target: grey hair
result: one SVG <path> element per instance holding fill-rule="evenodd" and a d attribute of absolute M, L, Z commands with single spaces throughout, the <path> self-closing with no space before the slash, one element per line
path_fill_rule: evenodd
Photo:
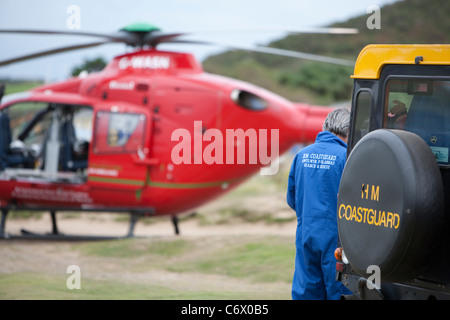
<path fill-rule="evenodd" d="M 348 135 L 350 123 L 350 111 L 344 108 L 340 108 L 336 109 L 329 113 L 324 122 L 322 127 L 323 131 L 329 131 L 335 134 L 338 134 L 346 138 Z"/>

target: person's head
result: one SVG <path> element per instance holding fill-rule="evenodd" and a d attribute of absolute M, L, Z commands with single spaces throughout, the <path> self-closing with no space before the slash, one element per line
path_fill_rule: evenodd
<path fill-rule="evenodd" d="M 350 111 L 344 108 L 336 109 L 329 113 L 324 122 L 322 127 L 323 131 L 328 131 L 338 136 L 342 139 L 346 141 L 348 136 L 350 123 Z"/>

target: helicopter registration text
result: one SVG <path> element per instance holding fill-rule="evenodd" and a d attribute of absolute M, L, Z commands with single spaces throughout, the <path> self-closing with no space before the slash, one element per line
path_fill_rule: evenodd
<path fill-rule="evenodd" d="M 121 58 L 118 65 L 120 69 L 125 69 L 129 68 L 138 69 L 168 69 L 170 65 L 170 58 L 163 56 L 134 56 L 130 58 L 126 57 Z"/>
<path fill-rule="evenodd" d="M 245 164 L 248 157 L 248 164 L 260 164 L 269 166 L 261 168 L 261 175 L 272 175 L 278 173 L 279 163 L 279 129 L 270 129 L 270 144 L 268 144 L 268 129 L 259 129 L 258 132 L 252 128 L 246 130 L 240 129 L 226 129 L 225 136 L 225 140 L 221 130 L 212 128 L 202 131 L 202 121 L 194 121 L 193 139 L 189 130 L 182 128 L 177 129 L 172 132 L 171 141 L 180 141 L 173 148 L 171 152 L 171 160 L 175 165 L 184 164 L 200 164 L 204 163 L 209 165 L 216 164 Z M 211 142 L 203 147 L 203 141 Z M 270 155 L 268 155 L 268 149 L 270 146 Z M 248 148 L 245 147 L 248 140 Z M 192 139 L 193 141 L 193 151 L 192 148 Z M 246 148 L 248 152 L 246 156 Z"/>

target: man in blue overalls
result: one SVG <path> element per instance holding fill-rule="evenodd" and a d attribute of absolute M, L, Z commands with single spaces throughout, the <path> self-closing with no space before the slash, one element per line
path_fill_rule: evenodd
<path fill-rule="evenodd" d="M 337 198 L 340 180 L 346 159 L 347 141 L 350 113 L 347 109 L 337 109 L 329 113 L 323 124 L 323 131 L 318 134 L 314 144 L 307 146 L 297 153 L 293 161 L 289 174 L 287 194 L 287 202 L 292 209 L 296 211 L 297 219 L 295 269 L 292 288 L 292 299 L 297 300 L 310 300 L 323 299 L 334 300 L 339 299 L 342 294 L 352 294 L 342 283 L 335 280 L 336 266 L 336 260 L 334 252 L 338 244 L 337 215 Z"/>

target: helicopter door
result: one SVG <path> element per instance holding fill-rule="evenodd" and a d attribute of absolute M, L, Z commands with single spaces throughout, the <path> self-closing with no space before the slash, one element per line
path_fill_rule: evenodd
<path fill-rule="evenodd" d="M 130 197 L 138 198 L 137 190 L 141 190 L 146 186 L 148 166 L 146 162 L 148 153 L 151 129 L 151 122 L 148 114 L 140 110 L 138 111 L 127 110 L 122 112 L 116 112 L 109 110 L 99 110 L 95 116 L 95 122 L 93 134 L 93 145 L 88 172 L 88 179 L 89 183 L 93 188 L 108 189 L 120 189 L 121 193 L 120 197 Z M 130 195 L 125 191 L 131 191 Z"/>

